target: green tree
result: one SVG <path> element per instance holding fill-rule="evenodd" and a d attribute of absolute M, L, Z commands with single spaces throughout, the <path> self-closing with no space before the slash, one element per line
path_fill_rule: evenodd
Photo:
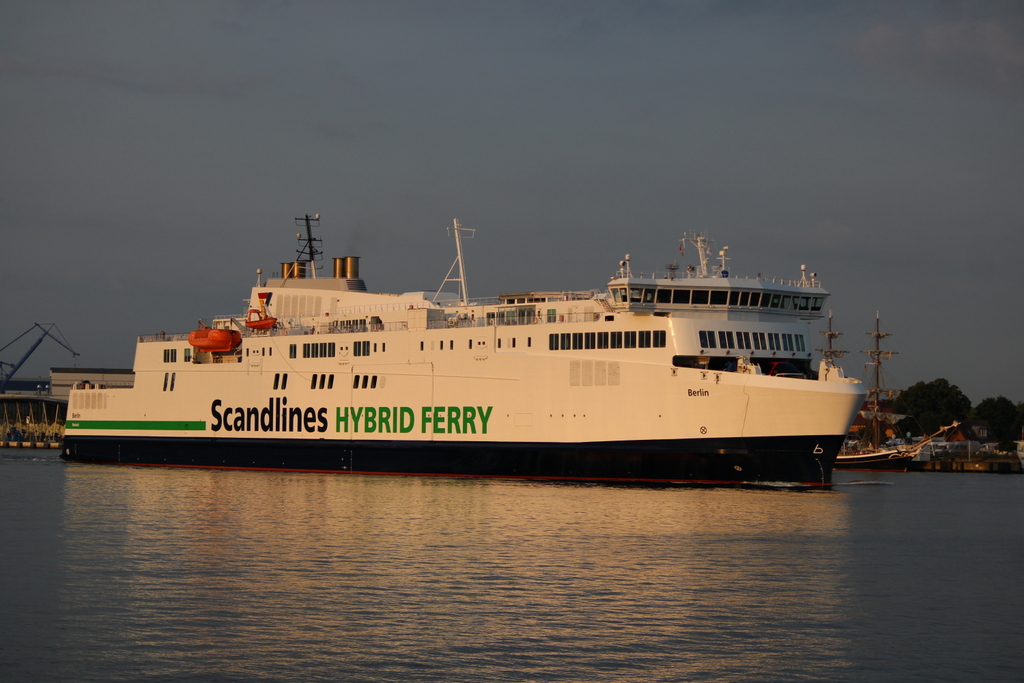
<path fill-rule="evenodd" d="M 896 400 L 893 405 L 895 412 L 911 416 L 898 423 L 900 431 L 920 435 L 932 434 L 942 427 L 968 418 L 971 410 L 971 402 L 956 385 L 951 384 L 943 377 L 927 383 L 919 382 L 905 390 Z"/>
<path fill-rule="evenodd" d="M 999 449 L 1008 450 L 1012 447 L 1017 434 L 1013 429 L 1019 418 L 1019 409 L 1008 399 L 1003 396 L 999 396 L 995 398 L 987 398 L 981 401 L 972 411 L 972 419 L 987 421 L 993 433 L 999 441 Z"/>
<path fill-rule="evenodd" d="M 1020 440 L 1024 440 L 1024 402 L 1021 402 L 1016 405 L 1017 416 L 1011 428 L 1011 433 L 1008 438 L 1008 441 L 1012 444 L 1013 441 Z"/>

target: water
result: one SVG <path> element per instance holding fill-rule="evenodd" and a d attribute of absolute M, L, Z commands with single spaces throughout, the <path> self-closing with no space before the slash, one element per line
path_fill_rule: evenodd
<path fill-rule="evenodd" d="M 693 489 L 669 490 L 465 480 L 137 468 L 64 464 L 52 452 L 0 450 L 0 681 L 821 681 L 1009 681 L 1024 678 L 1020 641 L 1024 626 L 1022 499 L 1024 476 L 926 473 L 836 473 L 840 485 L 830 492 Z"/>

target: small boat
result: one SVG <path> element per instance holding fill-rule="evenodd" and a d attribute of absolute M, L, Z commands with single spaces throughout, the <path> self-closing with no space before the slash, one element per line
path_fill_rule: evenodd
<path fill-rule="evenodd" d="M 262 315 L 258 309 L 249 309 L 245 324 L 247 328 L 258 330 L 266 330 L 271 329 L 277 324 L 277 318 Z"/>
<path fill-rule="evenodd" d="M 238 331 L 225 329 L 216 329 L 203 326 L 189 333 L 189 344 L 198 351 L 213 352 L 228 352 L 238 346 L 242 340 L 241 335 Z"/>
<path fill-rule="evenodd" d="M 266 307 L 270 300 L 272 293 L 266 292 L 259 292 L 259 308 L 249 308 L 245 324 L 247 328 L 258 330 L 266 330 L 273 329 L 277 322 L 277 318 L 269 316 L 267 312 Z"/>
<path fill-rule="evenodd" d="M 863 452 L 841 452 L 837 457 L 835 469 L 848 470 L 871 470 L 906 471 L 911 460 L 916 456 L 918 449 L 914 448 L 908 450 L 896 449 L 878 450 Z"/>

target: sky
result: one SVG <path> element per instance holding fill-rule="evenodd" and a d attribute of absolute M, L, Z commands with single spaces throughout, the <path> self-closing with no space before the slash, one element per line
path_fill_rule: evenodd
<path fill-rule="evenodd" d="M 242 313 L 259 267 L 267 276 L 295 257 L 295 217 L 320 213 L 325 257 L 361 256 L 361 273 L 370 290 L 398 292 L 438 288 L 454 259 L 452 219 L 477 232 L 464 246 L 469 295 L 478 298 L 510 291 L 601 289 L 628 252 L 634 269 L 651 272 L 679 259 L 679 238 L 700 230 L 729 251 L 732 274 L 797 279 L 804 264 L 828 289 L 846 374 L 862 378 L 876 313 L 895 357 L 885 365 L 888 385 L 900 388 L 942 377 L 959 386 L 974 403 L 999 395 L 1024 402 L 1024 305 L 1024 3 L 889 1 L 549 2 L 289 2 L 285 1 L 67 2 L 0 0 L 0 347 L 37 323 L 55 323 L 79 356 L 45 339 L 18 376 L 45 376 L 52 366 L 131 368 L 136 334 L 189 331 L 200 318 Z M 26 351 L 31 335 L 0 353 L 9 364 Z"/>

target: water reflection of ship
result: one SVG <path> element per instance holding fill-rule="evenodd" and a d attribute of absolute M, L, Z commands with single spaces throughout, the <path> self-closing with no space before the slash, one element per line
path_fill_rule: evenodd
<path fill-rule="evenodd" d="M 919 451 L 920 445 L 908 446 L 901 441 L 895 431 L 895 425 L 908 416 L 894 412 L 892 402 L 898 395 L 898 390 L 885 387 L 882 362 L 890 359 L 898 352 L 881 349 L 881 340 L 892 334 L 880 332 L 879 317 L 876 313 L 875 331 L 867 333 L 874 339 L 874 348 L 863 352 L 869 357 L 867 365 L 871 367 L 871 377 L 866 399 L 851 429 L 856 436 L 848 440 L 837 457 L 835 468 L 840 469 L 905 471 L 909 463 Z M 832 334 L 830 317 L 830 326 L 826 336 Z"/>

